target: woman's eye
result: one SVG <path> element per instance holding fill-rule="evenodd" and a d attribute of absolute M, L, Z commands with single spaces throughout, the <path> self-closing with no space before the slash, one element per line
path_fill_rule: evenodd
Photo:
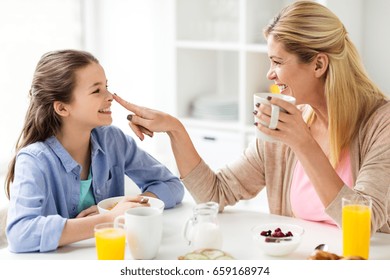
<path fill-rule="evenodd" d="M 93 91 L 93 93 L 99 93 L 100 91 L 100 89 L 96 89 L 98 90 Z"/>
<path fill-rule="evenodd" d="M 276 65 L 280 65 L 281 63 L 277 61 L 272 61 L 272 64 Z"/>

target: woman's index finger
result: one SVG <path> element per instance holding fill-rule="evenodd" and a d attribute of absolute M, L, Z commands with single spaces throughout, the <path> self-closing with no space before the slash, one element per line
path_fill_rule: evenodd
<path fill-rule="evenodd" d="M 113 99 L 119 103 L 122 106 L 126 109 L 136 114 L 139 114 L 142 108 L 132 103 L 128 102 L 117 95 L 115 95 L 117 94 L 113 95 Z"/>

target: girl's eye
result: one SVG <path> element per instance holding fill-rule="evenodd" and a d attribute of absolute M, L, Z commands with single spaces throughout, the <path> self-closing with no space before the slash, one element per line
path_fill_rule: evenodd
<path fill-rule="evenodd" d="M 101 92 L 100 91 L 100 89 L 96 89 L 98 90 L 93 91 L 93 94 Z"/>

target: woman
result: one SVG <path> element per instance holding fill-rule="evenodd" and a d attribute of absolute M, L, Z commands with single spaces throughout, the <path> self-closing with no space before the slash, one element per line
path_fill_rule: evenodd
<path fill-rule="evenodd" d="M 340 20 L 324 6 L 312 1 L 298 1 L 284 8 L 264 30 L 271 65 L 267 76 L 278 86 L 282 93 L 296 98 L 297 107 L 278 98 L 269 101 L 285 109 L 280 115 L 276 131 L 255 123 L 260 131 L 277 139 L 279 143 L 269 143 L 258 140 L 247 148 L 241 158 L 215 173 L 200 158 L 182 124 L 175 117 L 128 103 L 117 97 L 113 98 L 134 113 L 130 125 L 138 136 L 142 136 L 141 126 L 155 132 L 162 131 L 168 133 L 182 180 L 187 188 L 197 201 L 213 200 L 219 202 L 222 208 L 226 205 L 232 205 L 241 199 L 249 199 L 255 196 L 266 186 L 271 213 L 302 218 L 308 220 L 341 225 L 341 198 L 347 194 L 366 195 L 372 197 L 372 231 L 390 232 L 390 129 L 390 104 L 386 97 L 368 77 L 357 52 Z M 258 109 L 253 113 L 262 121 L 269 123 L 271 111 L 269 106 L 257 105 Z"/>
<path fill-rule="evenodd" d="M 124 134 L 121 130 L 110 125 L 112 121 L 111 112 L 112 94 L 108 91 L 107 80 L 103 69 L 96 58 L 87 52 L 72 50 L 64 50 L 46 53 L 40 60 L 36 68 L 30 92 L 30 103 L 22 132 L 16 147 L 17 153 L 10 166 L 6 181 L 6 187 L 10 200 L 7 223 L 7 236 L 10 250 L 14 252 L 47 251 L 55 250 L 58 246 L 93 237 L 94 226 L 99 223 L 112 222 L 128 208 L 140 206 L 141 197 L 126 197 L 106 214 L 98 214 L 96 204 L 105 198 L 124 195 L 124 175 L 129 176 L 139 187 L 145 196 L 157 197 L 164 201 L 166 208 L 170 208 L 181 202 L 184 194 L 184 189 L 179 179 L 164 166 L 138 147 L 132 138 Z"/>

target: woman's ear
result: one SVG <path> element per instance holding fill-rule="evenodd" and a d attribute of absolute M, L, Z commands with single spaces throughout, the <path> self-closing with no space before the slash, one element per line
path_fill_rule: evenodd
<path fill-rule="evenodd" d="M 328 68 L 329 63 L 329 59 L 327 55 L 323 53 L 319 53 L 316 58 L 315 61 L 315 67 L 314 72 L 315 70 L 315 76 L 319 78 L 319 77 L 323 76 L 326 72 Z"/>
<path fill-rule="evenodd" d="M 69 111 L 66 105 L 66 104 L 63 103 L 59 101 L 54 101 L 53 106 L 55 112 L 60 116 L 65 117 L 69 115 Z"/>

